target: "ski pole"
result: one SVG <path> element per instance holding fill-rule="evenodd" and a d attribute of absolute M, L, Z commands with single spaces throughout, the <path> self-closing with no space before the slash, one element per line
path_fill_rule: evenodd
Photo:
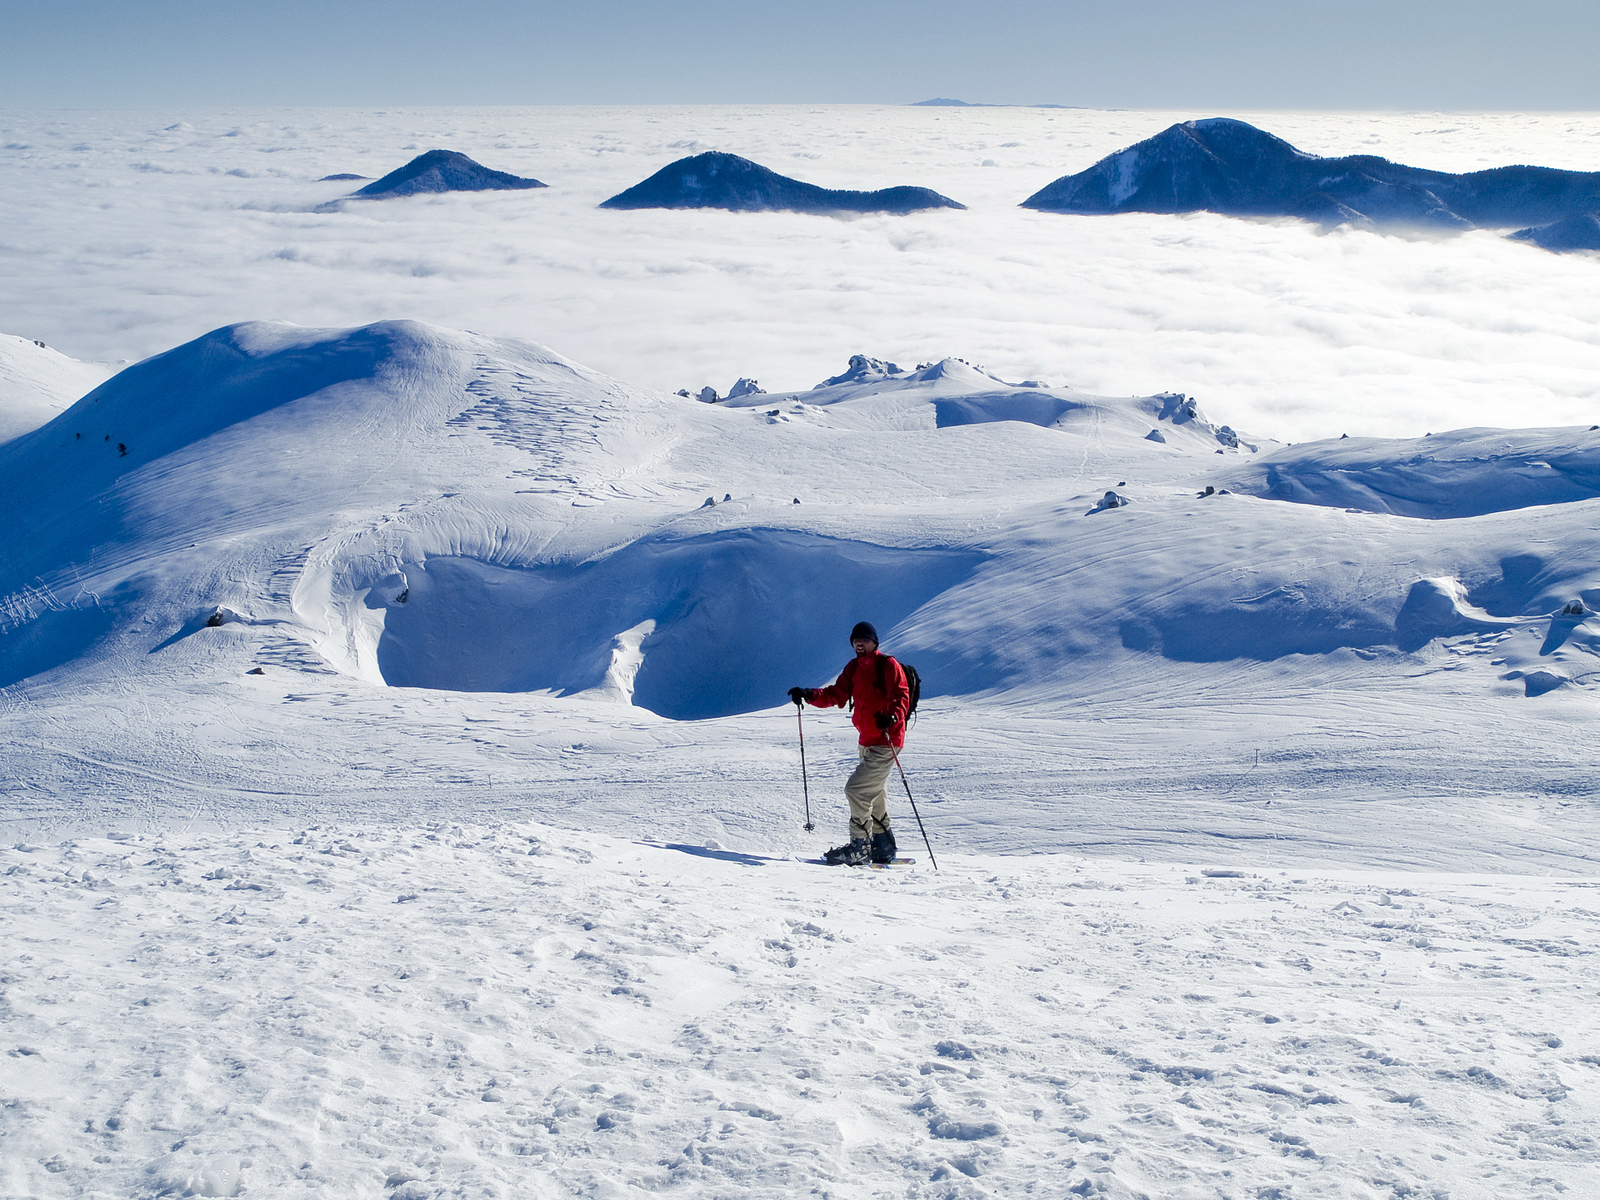
<path fill-rule="evenodd" d="M 803 734 L 802 701 L 797 698 L 796 702 L 797 712 L 797 726 L 799 730 L 799 742 L 802 767 L 802 775 L 806 820 L 803 828 L 807 832 L 815 831 L 809 810 L 809 797 Z"/>
<path fill-rule="evenodd" d="M 936 872 L 938 869 L 936 859 L 918 811 L 902 766 L 899 761 L 896 749 L 890 741 L 889 745 L 913 811 L 923 837 L 929 856 L 930 862 Z"/>

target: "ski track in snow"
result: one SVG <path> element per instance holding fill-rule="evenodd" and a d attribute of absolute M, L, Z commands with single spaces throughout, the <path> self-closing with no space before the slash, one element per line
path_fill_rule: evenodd
<path fill-rule="evenodd" d="M 432 824 L 91 837 L 0 850 L 0 913 L 6 921 L 0 1191 L 7 1196 L 312 1195 L 423 1197 L 683 1194 L 738 1196 L 1476 1197 L 1586 1195 L 1593 1182 L 1600 1041 L 1594 1018 L 1596 883 L 1572 878 L 1222 869 L 1051 856 L 999 859 L 957 854 L 881 873 L 692 845 L 639 843 L 530 824 Z"/>

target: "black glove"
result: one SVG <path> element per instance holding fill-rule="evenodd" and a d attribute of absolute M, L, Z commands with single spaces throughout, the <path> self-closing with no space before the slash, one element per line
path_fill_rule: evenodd
<path fill-rule="evenodd" d="M 892 727 L 896 722 L 895 718 L 892 713 L 881 712 L 875 715 L 875 722 L 879 731 L 886 731 Z"/>
<path fill-rule="evenodd" d="M 788 689 L 788 695 L 793 703 L 798 706 L 802 704 L 802 701 L 808 697 L 808 690 L 797 686 Z"/>

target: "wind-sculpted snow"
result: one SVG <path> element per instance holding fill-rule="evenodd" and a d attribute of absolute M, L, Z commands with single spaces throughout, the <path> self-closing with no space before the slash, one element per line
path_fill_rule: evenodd
<path fill-rule="evenodd" d="M 653 536 L 583 564 L 515 570 L 444 556 L 400 567 L 409 593 L 404 605 L 390 605 L 376 656 L 386 683 L 470 691 L 551 691 L 567 694 L 606 690 L 613 698 L 683 721 L 770 708 L 774 679 L 826 680 L 850 657 L 839 638 L 861 612 L 872 611 L 887 629 L 969 574 L 980 557 L 972 553 L 902 550 L 774 530 L 746 529 L 687 538 Z M 626 670 L 620 655 L 637 654 L 634 670 Z"/>
<path fill-rule="evenodd" d="M 1432 519 L 1458 518 L 1600 497 L 1600 429 L 1578 427 L 1561 429 L 1471 429 L 1442 432 L 1407 440 L 1351 437 L 1280 448 L 1250 461 L 1246 472 L 1231 477 L 1231 487 L 1274 499 Z"/>
<path fill-rule="evenodd" d="M 909 213 L 941 208 L 964 209 L 963 205 L 924 187 L 898 186 L 869 192 L 823 188 L 784 176 L 749 160 L 727 153 L 709 152 L 675 161 L 645 180 L 603 202 L 600 207 L 614 209 L 668 208 L 712 208 L 739 211 Z"/>
<path fill-rule="evenodd" d="M 1268 474 L 1329 448 L 1285 448 L 1215 423 L 1183 392 L 1113 398 L 1003 379 L 955 358 L 906 369 L 880 358 L 829 387 L 712 404 L 627 386 L 535 346 L 400 321 L 343 331 L 265 324 L 229 327 L 122 372 L 53 422 L 0 448 L 0 504 L 17 516 L 0 533 L 0 719 L 8 730 L 0 776 L 35 780 L 18 804 L 37 821 L 73 820 L 81 794 L 203 804 L 216 814 L 332 797 L 333 805 L 486 803 L 540 818 L 644 820 L 624 802 L 630 778 L 664 790 L 647 823 L 687 831 L 769 829 L 773 788 L 789 799 L 796 772 L 785 689 L 830 682 L 849 654 L 843 635 L 860 618 L 877 621 L 887 649 L 919 667 L 928 700 L 911 752 L 955 755 L 923 782 L 935 822 L 991 848 L 1079 845 L 1080 794 L 1158 787 L 1150 757 L 1123 749 L 1114 772 L 1073 777 L 1101 736 L 1040 727 L 1024 766 L 990 726 L 996 712 L 1163 723 L 1207 730 L 1219 762 L 1237 764 L 1243 738 L 1281 749 L 1311 722 L 1328 732 L 1288 787 L 1327 798 L 1302 836 L 1328 854 L 1327 815 L 1380 778 L 1399 789 L 1476 787 L 1485 770 L 1528 789 L 1593 788 L 1566 748 L 1591 715 L 1600 643 L 1600 500 L 1521 490 L 1535 460 L 1576 479 L 1592 434 L 1556 431 L 1473 432 L 1492 453 L 1440 435 L 1434 481 L 1469 480 L 1504 510 L 1429 522 L 1357 506 L 1269 499 Z M 1384 711 L 1385 728 L 1404 742 L 1448 707 L 1462 725 L 1417 774 L 1346 755 L 1326 706 Z M 1157 798 L 1145 845 L 1191 846 L 1173 783 Z M 1474 829 L 1436 853 L 1474 862 L 1494 843 Z M 998 788 L 1027 812 L 1016 820 L 977 816 Z M 129 687 L 156 698 L 150 717 L 121 726 Z M 671 778 L 716 801 L 713 808 L 673 808 Z M 839 714 L 817 714 L 805 728 L 854 744 Z M 1509 732 L 1541 749 L 1537 764 L 1507 765 Z M 717 738 L 724 775 L 694 765 L 703 738 Z M 1260 778 L 1289 781 L 1292 755 Z M 1555 833 L 1534 854 L 1569 852 Z"/>
<path fill-rule="evenodd" d="M 1211 211 L 1233 216 L 1297 216 L 1325 225 L 1360 224 L 1455 231 L 1476 227 L 1511 228 L 1532 223 L 1547 224 L 1600 209 L 1600 173 L 1510 165 L 1460 175 L 1409 167 L 1369 155 L 1324 158 L 1304 153 L 1287 142 L 1242 121 L 1218 118 L 1177 123 L 1159 134 L 1104 159 L 1080 173 L 1058 179 L 1023 202 L 1024 207 L 1053 212 L 1086 213 Z"/>
<path fill-rule="evenodd" d="M 520 177 L 488 168 L 459 152 L 437 149 L 419 155 L 406 164 L 358 190 L 353 195 L 364 198 L 394 198 L 422 194 L 462 191 L 517 190 L 547 187 L 537 179 Z"/>

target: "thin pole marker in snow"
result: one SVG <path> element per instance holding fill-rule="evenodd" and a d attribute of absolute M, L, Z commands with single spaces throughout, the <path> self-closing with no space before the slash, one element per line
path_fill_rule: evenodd
<path fill-rule="evenodd" d="M 1234 780 L 1232 784 L 1219 795 L 1219 799 L 1232 794 L 1259 766 L 1259 748 L 1255 748 L 1253 765 Z"/>
<path fill-rule="evenodd" d="M 803 791 L 805 802 L 805 818 L 804 831 L 809 832 L 815 831 L 809 810 L 809 797 L 803 733 L 803 704 L 798 698 L 795 702 L 797 711 L 797 726 L 799 730 L 799 741 L 802 770 Z"/>
<path fill-rule="evenodd" d="M 890 741 L 890 748 L 913 811 L 923 837 L 933 869 L 938 870 L 937 863 L 913 796 L 903 768 L 900 763 L 896 749 Z"/>

